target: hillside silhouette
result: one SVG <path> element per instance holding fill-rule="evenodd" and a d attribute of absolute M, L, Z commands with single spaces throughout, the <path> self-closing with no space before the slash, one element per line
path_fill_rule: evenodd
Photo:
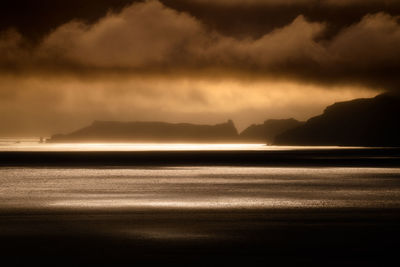
<path fill-rule="evenodd" d="M 68 134 L 58 134 L 51 137 L 47 142 L 171 142 L 176 143 L 181 142 L 186 143 L 190 142 L 203 143 L 209 142 L 214 143 L 237 142 L 239 136 L 237 130 L 234 125 L 233 121 L 229 120 L 228 122 L 214 125 L 200 125 L 185 123 L 145 122 L 124 122 L 102 121 L 95 121 L 89 126 Z"/>
<path fill-rule="evenodd" d="M 304 125 L 287 131 L 277 137 L 274 144 L 281 145 L 323 145 L 346 146 L 372 146 L 377 147 L 381 146 L 385 147 L 396 146 L 400 146 L 400 95 L 388 93 L 384 93 L 373 98 L 364 99 L 360 99 L 344 102 L 336 103 L 326 108 L 322 115 L 309 119 Z"/>

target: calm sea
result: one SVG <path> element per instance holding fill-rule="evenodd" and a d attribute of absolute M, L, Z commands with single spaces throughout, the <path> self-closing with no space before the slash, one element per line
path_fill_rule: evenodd
<path fill-rule="evenodd" d="M 291 208 L 377 208 L 400 207 L 400 169 L 394 168 L 306 168 L 222 167 L 180 167 L 178 168 L 132 168 L 128 169 L 118 168 L 113 169 L 71 168 L 0 168 L 0 208 L 39 208 L 47 210 L 64 209 L 78 210 L 97 209 L 109 210 L 116 209 L 242 209 L 249 208 L 253 209 L 272 208 L 276 209 Z"/>
<path fill-rule="evenodd" d="M 228 263 L 272 263 L 280 265 L 284 262 L 290 264 L 323 262 L 322 266 L 382 264 L 382 260 L 396 258 L 396 248 L 400 239 L 400 168 L 346 167 L 319 166 L 315 167 L 193 166 L 167 167 L 151 166 L 78 168 L 54 167 L 0 167 L 0 254 L 22 262 L 64 259 L 67 264 L 84 263 L 105 263 L 111 265 L 155 262 L 159 264 L 169 263 L 186 265 L 200 262 L 206 266 L 211 262 Z M 312 149 L 305 147 L 270 147 L 260 144 L 189 145 L 183 144 L 41 144 L 34 140 L 1 140 L 0 151 L 124 151 L 271 150 Z M 20 253 L 29 255 L 29 258 L 19 257 Z"/>

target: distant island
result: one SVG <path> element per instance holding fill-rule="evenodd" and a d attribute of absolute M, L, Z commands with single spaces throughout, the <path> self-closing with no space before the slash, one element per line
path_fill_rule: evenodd
<path fill-rule="evenodd" d="M 361 99 L 337 103 L 327 107 L 322 115 L 311 118 L 303 125 L 285 132 L 277 136 L 275 140 L 275 144 L 280 145 L 318 145 L 341 146 L 364 146 L 383 147 L 400 146 L 400 96 L 395 94 L 387 93 L 376 96 L 375 98 Z"/>
<path fill-rule="evenodd" d="M 264 143 L 271 144 L 277 135 L 303 124 L 295 119 L 273 119 L 265 121 L 262 125 L 251 125 L 239 134 L 232 120 L 229 120 L 225 123 L 213 125 L 201 125 L 185 123 L 147 122 L 127 122 L 105 121 L 95 121 L 88 126 L 68 134 L 56 134 L 46 141 L 50 143 L 75 142 L 153 142 L 176 143 Z"/>
<path fill-rule="evenodd" d="M 239 134 L 232 120 L 214 125 L 202 125 L 187 123 L 145 122 L 131 122 L 97 121 L 86 127 L 68 134 L 56 134 L 46 141 L 50 143 L 87 142 L 137 142 L 178 143 L 261 143 L 279 145 L 314 146 L 364 146 L 381 147 L 400 146 L 400 95 L 385 93 L 372 98 L 364 99 L 357 99 L 349 101 L 336 103 L 326 108 L 323 114 L 312 118 L 305 122 L 301 122 L 294 119 L 273 119 L 267 120 L 262 124 L 253 124 Z"/>
<path fill-rule="evenodd" d="M 214 125 L 199 125 L 187 123 L 144 122 L 125 122 L 103 121 L 95 121 L 89 126 L 68 134 L 61 134 L 53 135 L 47 142 L 53 143 L 64 142 L 154 142 L 177 143 L 217 143 L 238 142 L 239 135 L 233 121 L 229 120 L 228 122 Z"/>

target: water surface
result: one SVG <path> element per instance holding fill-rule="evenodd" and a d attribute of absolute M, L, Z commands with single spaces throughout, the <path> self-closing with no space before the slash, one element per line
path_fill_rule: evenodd
<path fill-rule="evenodd" d="M 138 209 L 163 209 L 167 208 L 188 209 L 211 209 L 278 208 L 329 208 L 352 207 L 378 208 L 389 207 L 400 207 L 400 168 L 292 168 L 250 167 L 178 167 L 174 168 L 151 167 L 147 168 L 0 168 L 0 208 L 12 208 L 73 209 L 119 209 L 123 208 Z"/>
<path fill-rule="evenodd" d="M 40 143 L 38 138 L 23 138 L 19 139 L 13 138 L 0 138 L 0 151 L 24 151 L 28 152 L 53 151 L 63 152 L 84 151 L 94 151 L 101 152 L 110 151 L 114 152 L 119 151 L 261 151 L 265 150 L 274 151 L 297 150 L 300 149 L 305 150 L 328 149 L 353 149 L 357 147 L 314 146 L 275 146 L 263 144 L 249 143 L 206 144 L 192 143 Z"/>
<path fill-rule="evenodd" d="M 268 153 L 269 146 L 256 145 L 252 148 L 226 145 L 212 148 L 202 145 L 205 151 L 189 150 L 182 145 L 171 147 L 165 145 L 121 147 L 121 152 L 114 153 L 115 145 L 58 145 L 36 144 L 28 147 L 21 143 L 8 145 L 0 153 L 1 159 L 8 161 L 0 166 L 0 257 L 21 264 L 39 263 L 75 265 L 164 265 L 168 264 L 184 266 L 198 264 L 203 266 L 232 264 L 290 266 L 309 265 L 336 266 L 383 266 L 397 258 L 400 235 L 400 174 L 398 150 L 321 148 L 280 148 Z"/>

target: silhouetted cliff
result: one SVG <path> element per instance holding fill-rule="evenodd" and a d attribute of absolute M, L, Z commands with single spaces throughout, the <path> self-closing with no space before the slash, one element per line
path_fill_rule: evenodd
<path fill-rule="evenodd" d="M 238 142 L 238 133 L 232 121 L 230 119 L 228 122 L 215 125 L 198 125 L 186 123 L 180 123 L 176 124 L 160 122 L 118 122 L 96 121 L 91 125 L 66 135 L 55 135 L 47 142 L 171 142 L 176 143 L 180 142 L 184 143 L 193 142 Z"/>
<path fill-rule="evenodd" d="M 304 125 L 286 132 L 278 136 L 275 143 L 281 145 L 327 145 L 350 146 L 400 146 L 400 96 L 386 93 L 369 99 L 358 99 L 350 101 L 337 103 L 326 108 L 323 114 L 319 116 L 309 119 Z"/>
<path fill-rule="evenodd" d="M 268 143 L 268 144 L 273 143 L 276 136 L 288 130 L 301 126 L 303 123 L 292 118 L 290 119 L 283 119 L 279 120 L 275 119 L 271 119 L 266 121 L 262 124 L 258 125 L 254 124 L 245 129 L 240 135 L 240 139 L 245 142 Z"/>

